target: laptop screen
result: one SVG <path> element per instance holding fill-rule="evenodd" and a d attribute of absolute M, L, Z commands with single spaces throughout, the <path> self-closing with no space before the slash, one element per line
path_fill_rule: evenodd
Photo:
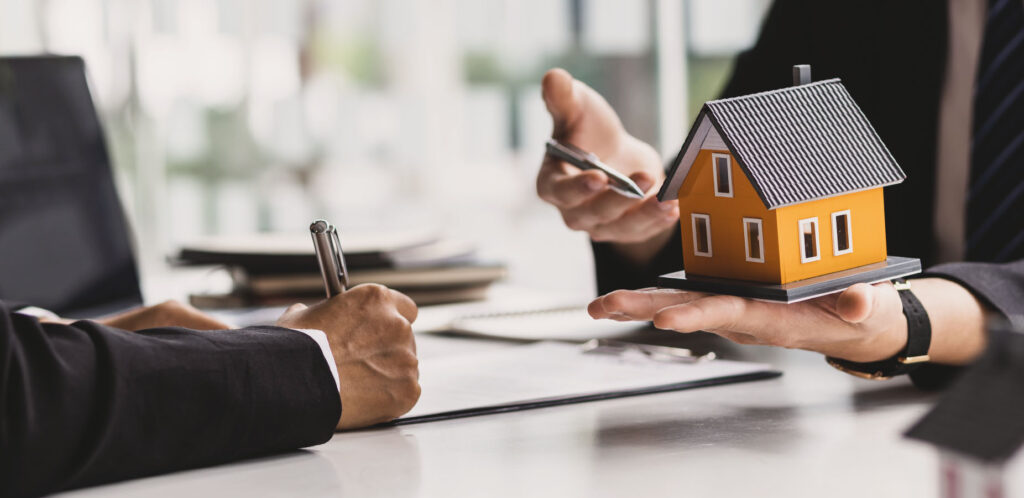
<path fill-rule="evenodd" d="M 137 272 L 128 229 L 115 189 L 103 134 L 87 85 L 83 61 L 77 57 L 0 57 L 0 300 L 43 307 L 64 315 L 88 317 L 141 303 Z"/>

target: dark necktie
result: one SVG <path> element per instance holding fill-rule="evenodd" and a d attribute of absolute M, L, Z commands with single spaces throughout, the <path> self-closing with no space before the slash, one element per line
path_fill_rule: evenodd
<path fill-rule="evenodd" d="M 973 114 L 970 183 L 967 199 L 966 258 L 971 261 L 1003 262 L 1024 258 L 1024 2 L 1020 0 L 989 0 L 982 45 L 976 76 Z"/>

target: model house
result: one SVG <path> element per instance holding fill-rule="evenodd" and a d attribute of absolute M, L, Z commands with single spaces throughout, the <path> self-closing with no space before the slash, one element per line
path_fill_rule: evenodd
<path fill-rule="evenodd" d="M 997 331 L 991 333 L 989 350 L 949 390 L 931 411 L 908 431 L 907 436 L 934 445 L 939 452 L 937 475 L 940 496 L 948 498 L 1024 498 L 1024 380 L 1024 332 Z"/>
<path fill-rule="evenodd" d="M 785 284 L 887 260 L 882 187 L 902 182 L 906 176 L 839 79 L 811 82 L 809 66 L 794 67 L 794 87 L 708 102 L 703 106 L 659 193 L 660 201 L 679 199 L 685 274 L 777 284 Z"/>

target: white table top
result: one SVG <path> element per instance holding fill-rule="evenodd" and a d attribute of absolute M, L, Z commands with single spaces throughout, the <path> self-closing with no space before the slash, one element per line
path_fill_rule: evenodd
<path fill-rule="evenodd" d="M 570 497 L 621 496 L 827 496 L 831 497 L 898 496 L 936 496 L 937 488 L 936 456 L 929 447 L 903 439 L 900 433 L 925 412 L 936 397 L 915 390 L 906 379 L 878 382 L 856 379 L 829 368 L 819 355 L 804 352 L 731 345 L 701 333 L 687 336 L 646 330 L 635 338 L 715 349 L 722 357 L 769 362 L 786 373 L 777 379 L 439 422 L 338 433 L 325 445 L 272 457 L 142 479 L 65 494 L 70 497 L 290 496 L 373 497 L 545 496 Z M 423 335 L 418 338 L 421 357 L 510 346 L 507 342 Z"/>

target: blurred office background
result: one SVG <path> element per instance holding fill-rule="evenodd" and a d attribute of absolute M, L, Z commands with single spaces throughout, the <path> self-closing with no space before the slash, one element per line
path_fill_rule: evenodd
<path fill-rule="evenodd" d="M 534 179 L 551 126 L 540 98 L 539 80 L 546 69 L 561 65 L 605 95 L 620 114 L 630 131 L 670 157 L 680 145 L 701 103 L 718 95 L 735 54 L 752 44 L 769 0 L 0 0 L 0 54 L 78 54 L 84 57 L 113 154 L 119 189 L 135 230 L 144 274 L 159 271 L 176 246 L 202 235 L 292 230 L 301 238 L 310 219 L 324 216 L 351 230 L 371 226 L 439 226 L 448 234 L 477 241 L 488 255 L 508 261 L 512 280 L 555 289 L 592 292 L 591 260 L 585 236 L 565 230 L 556 211 L 535 199 Z"/>

